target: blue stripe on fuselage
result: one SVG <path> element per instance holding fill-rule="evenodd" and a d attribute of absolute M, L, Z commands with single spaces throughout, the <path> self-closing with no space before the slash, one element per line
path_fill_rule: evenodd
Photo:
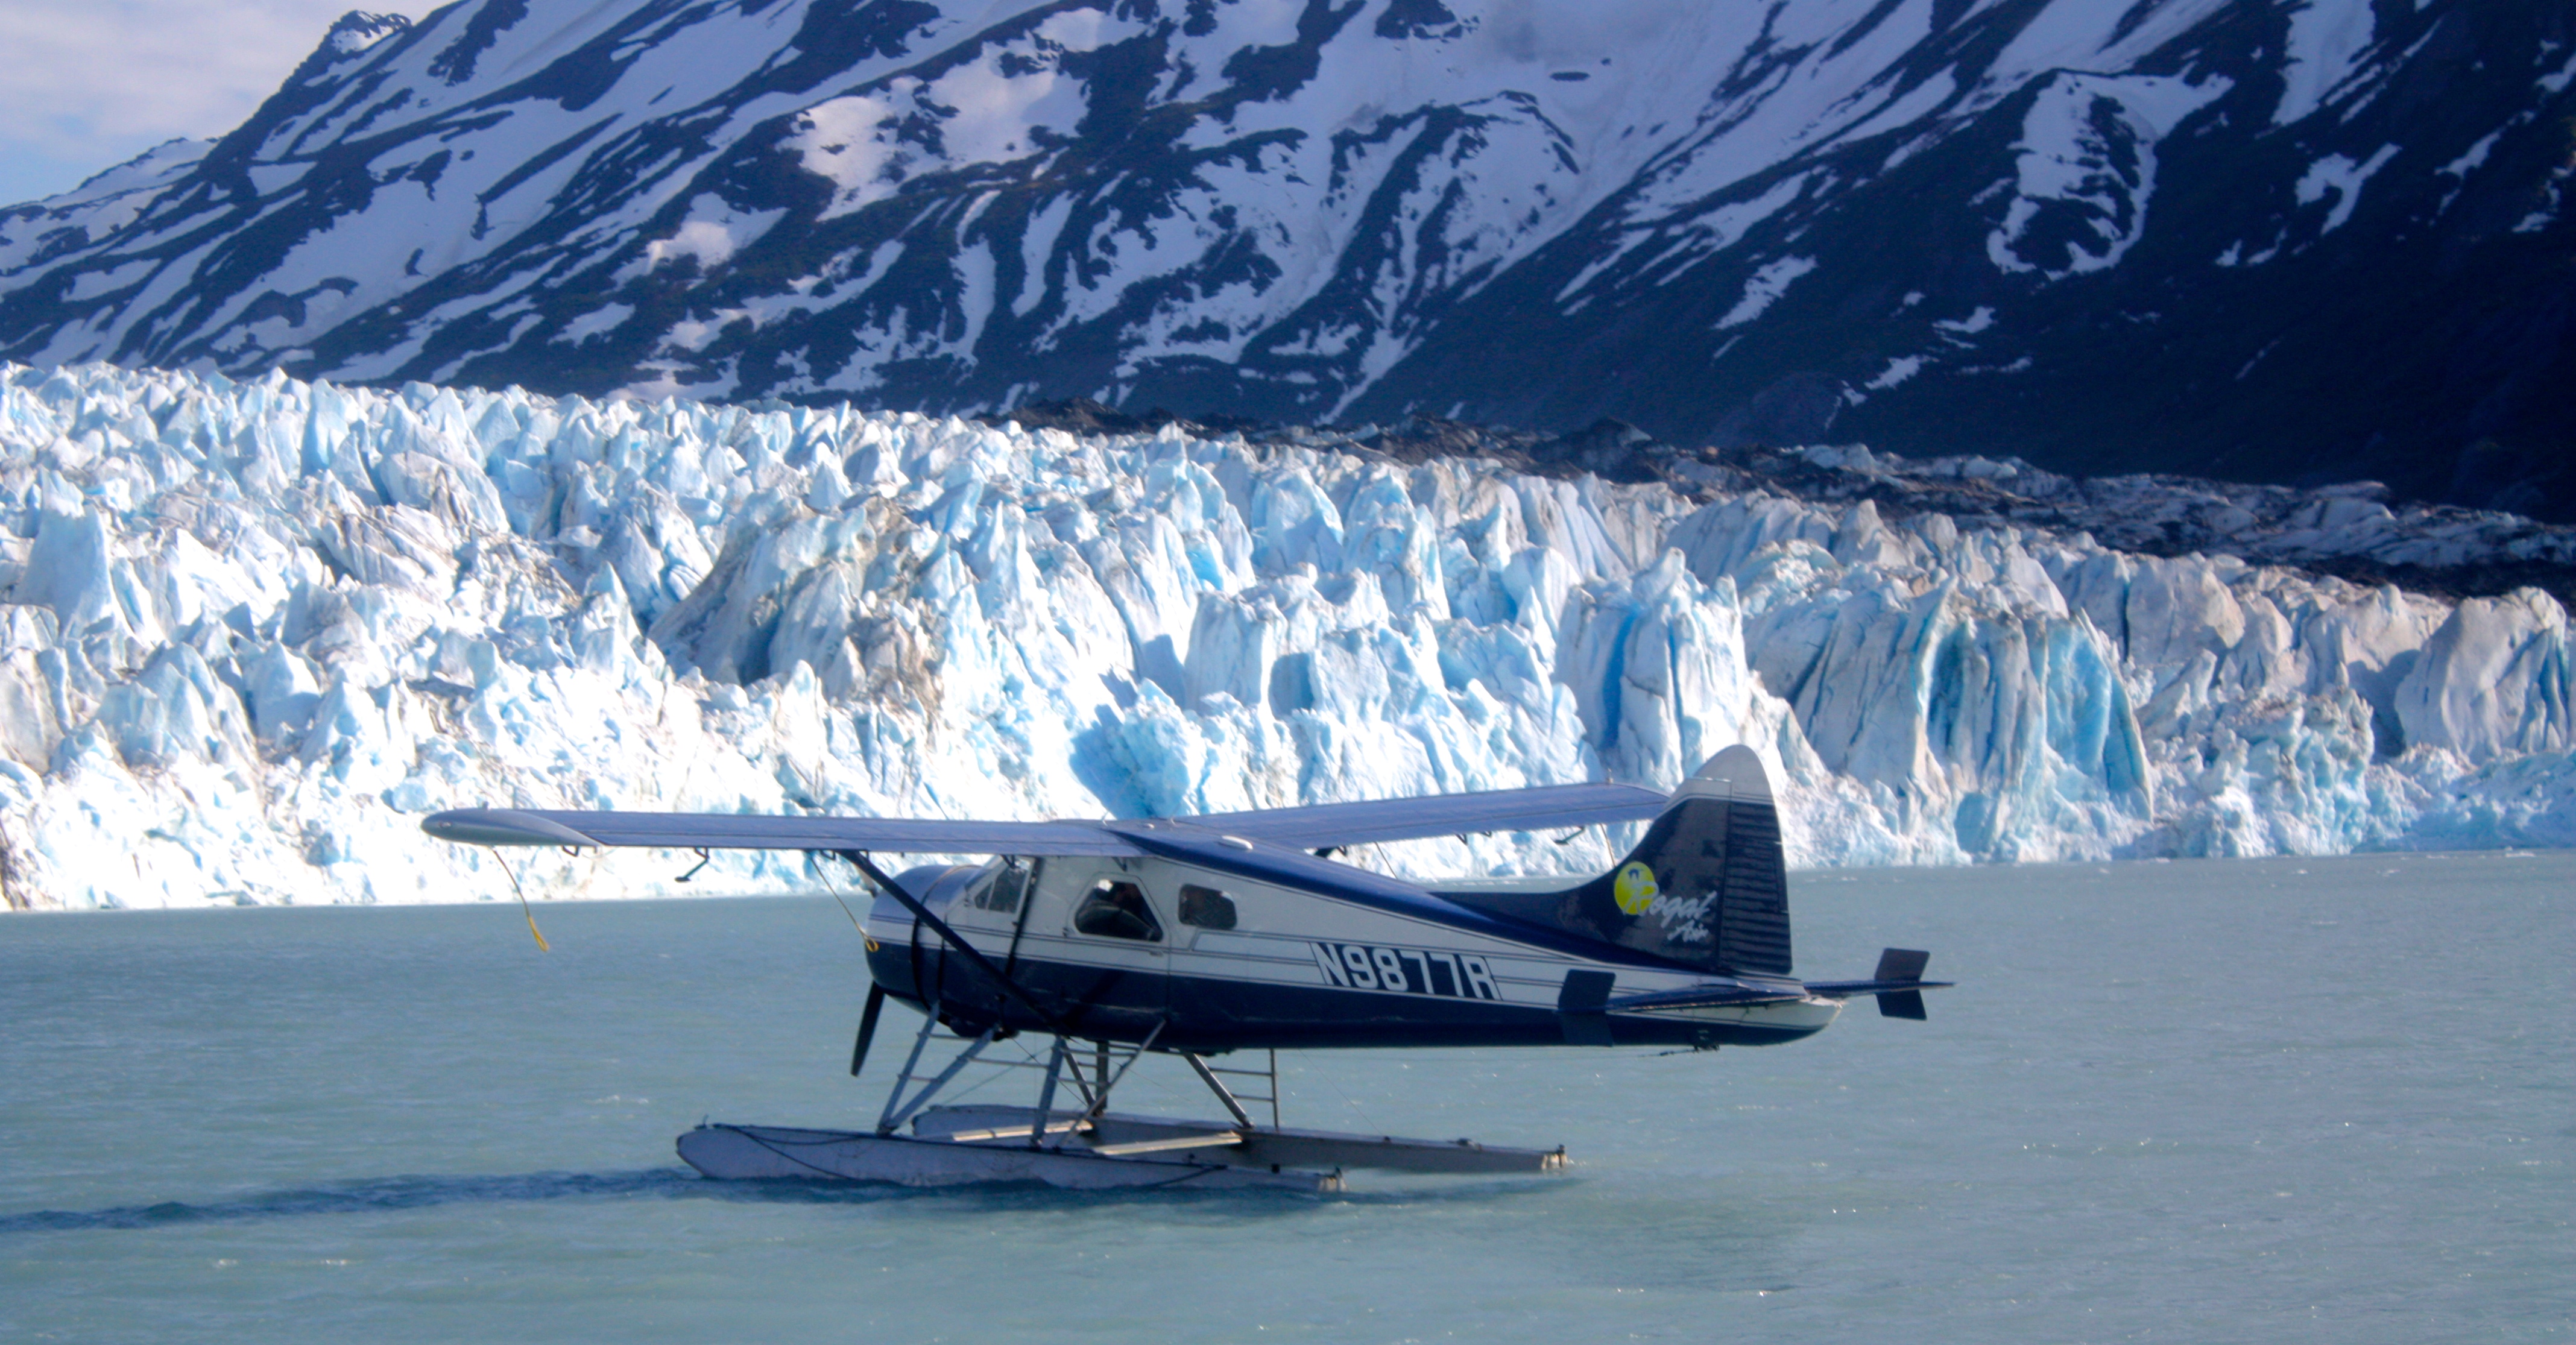
<path fill-rule="evenodd" d="M 1014 981 L 1074 1036 L 1136 1043 L 1162 1024 L 1158 1047 L 1210 1053 L 1241 1049 L 1388 1048 L 1392 1047 L 1564 1045 L 1564 1025 L 1553 1008 L 1476 997 L 1275 983 L 1235 977 L 1185 975 L 1024 958 L 1014 970 Z M 1608 1017 L 1615 1042 L 1622 1045 L 1767 1045 L 1796 1040 L 1820 1029 L 1612 1014 Z M 953 958 L 946 963 L 940 1016 L 964 1036 L 997 1025 L 1016 1031 L 1047 1032 L 1056 1029 L 1005 999 L 969 965 Z M 886 984 L 889 993 L 921 1008 L 922 986 Z"/>

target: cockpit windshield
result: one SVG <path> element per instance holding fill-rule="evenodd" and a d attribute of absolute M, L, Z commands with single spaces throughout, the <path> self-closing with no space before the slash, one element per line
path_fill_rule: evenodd
<path fill-rule="evenodd" d="M 1017 913 L 1033 877 L 1033 867 L 1018 860 L 1001 860 L 989 865 L 971 880 L 964 894 L 964 903 L 971 907 L 1007 915 Z"/>

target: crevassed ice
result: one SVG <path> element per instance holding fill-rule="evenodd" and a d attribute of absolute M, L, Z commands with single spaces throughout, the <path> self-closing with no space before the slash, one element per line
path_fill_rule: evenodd
<path fill-rule="evenodd" d="M 2456 604 L 2219 558 L 2147 559 L 2037 530 L 1973 530 L 1754 493 L 1694 504 L 1664 487 L 1533 479 L 1470 459 L 1408 467 L 1362 455 L 1161 435 L 1096 438 L 857 410 L 593 402 L 413 385 L 396 392 L 119 369 L 0 366 L 0 886 L 15 907 L 491 899 L 511 892 L 492 855 L 424 838 L 420 814 L 469 804 L 1022 817 L 1178 813 L 1615 778 L 1665 788 L 1721 745 L 1750 743 L 1778 781 L 1793 858 L 1801 865 L 2335 851 L 2367 846 L 2562 844 L 2572 840 L 2567 616 L 2539 591 Z M 684 856 L 518 853 L 518 878 L 549 896 L 776 890 L 847 881 L 796 856 L 724 856 L 690 888 L 673 886 Z M 1405 873 L 1598 869 L 1626 835 L 1504 835 L 1373 848 L 1359 857 Z"/>

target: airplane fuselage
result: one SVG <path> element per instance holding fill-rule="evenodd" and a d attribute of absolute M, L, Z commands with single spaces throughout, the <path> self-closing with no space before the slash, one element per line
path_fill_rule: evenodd
<path fill-rule="evenodd" d="M 903 905 L 881 894 L 868 916 L 870 974 L 889 995 L 936 1013 L 955 1030 L 1049 1031 L 1205 1053 L 1239 1049 L 1597 1044 L 1698 1046 L 1778 1044 L 1811 1035 L 1834 1021 L 1841 1000 L 1805 994 L 1792 977 L 1718 975 L 1632 949 L 1478 909 L 1424 887 L 1279 846 L 1131 822 L 1118 827 L 1148 853 L 1143 857 L 1058 857 L 906 871 L 897 881 L 1016 984 L 1045 1018 L 1012 997 Z M 1732 983 L 1778 997 L 1769 1003 L 1604 1011 L 1611 998 Z"/>

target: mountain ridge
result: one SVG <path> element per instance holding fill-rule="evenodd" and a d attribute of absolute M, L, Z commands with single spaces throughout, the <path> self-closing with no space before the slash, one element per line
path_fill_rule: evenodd
<path fill-rule="evenodd" d="M 589 9 L 552 0 L 463 0 L 413 23 L 353 11 L 250 120 L 194 158 L 169 146 L 53 200 L 0 210 L 0 356 L 40 363 L 101 359 L 375 382 L 522 384 L 545 392 L 841 400 L 965 414 L 1066 397 L 1277 422 L 1392 422 L 1417 413 L 1568 431 L 1614 416 L 1669 442 L 1728 448 L 1858 439 L 1916 456 L 2009 455 L 2067 475 L 2168 472 L 2251 481 L 2385 480 L 2399 496 L 2570 517 L 2576 278 L 2561 199 L 2570 173 L 2576 18 L 2500 0 L 2262 4 L 1802 0 L 1734 14 L 1648 3 L 1584 7 L 1384 0 L 1269 5 L 1082 0 L 978 9 L 910 0 L 653 0 Z"/>

